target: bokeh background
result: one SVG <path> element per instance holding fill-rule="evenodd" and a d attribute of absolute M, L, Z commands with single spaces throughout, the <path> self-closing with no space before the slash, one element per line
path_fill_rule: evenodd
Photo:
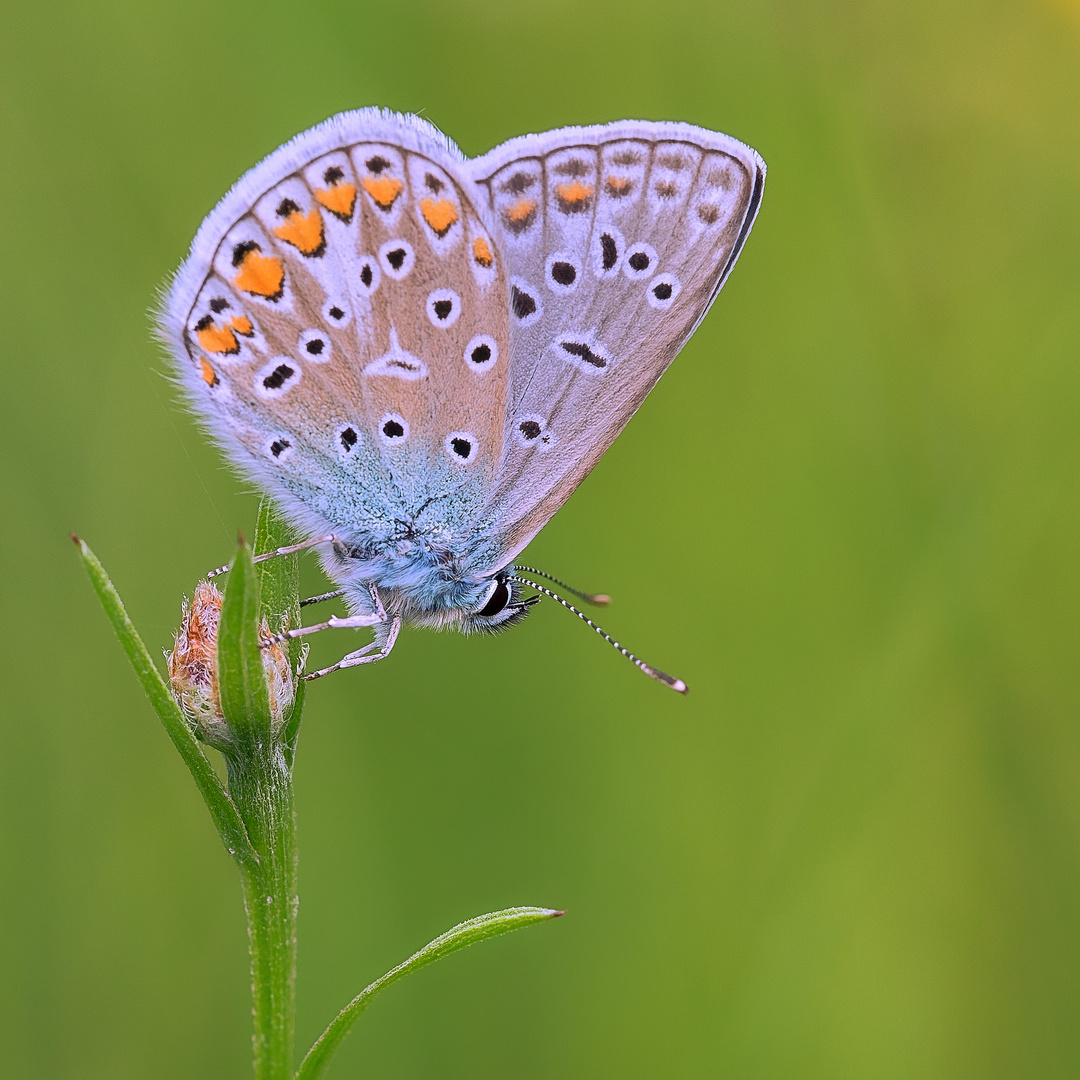
<path fill-rule="evenodd" d="M 568 908 L 566 919 L 470 950 L 393 988 L 360 1022 L 332 1075 L 396 1078 L 1053 1078 L 1080 1072 L 1080 140 L 1080 5 L 1050 0 L 840 0 L 398 3 L 38 2 L 5 4 L 0 42 L 0 455 L 4 690 L 0 769 L 0 1073 L 13 1079 L 235 1078 L 249 1074 L 248 970 L 238 882 L 186 774 L 141 695 L 66 537 L 77 529 L 104 560 L 153 650 L 167 644 L 185 591 L 253 525 L 256 504 L 174 402 L 146 312 L 204 215 L 238 175 L 288 137 L 339 110 L 374 103 L 423 113 L 473 154 L 522 131 L 629 117 L 682 119 L 728 132 L 758 148 L 771 168 L 761 215 L 737 269 L 707 321 L 604 461 L 528 551 L 535 563 L 616 599 L 603 621 L 625 642 L 692 685 L 688 700 L 652 684 L 550 603 L 505 637 L 481 640 L 408 632 L 389 661 L 313 687 L 298 759 L 301 871 L 299 1042 L 305 1046 L 355 990 L 462 917 L 521 902 Z"/>

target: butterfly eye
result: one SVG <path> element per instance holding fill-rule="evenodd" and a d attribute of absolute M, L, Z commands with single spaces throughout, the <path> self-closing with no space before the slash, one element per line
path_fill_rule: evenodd
<path fill-rule="evenodd" d="M 491 617 L 501 612 L 510 601 L 510 591 L 504 579 L 500 577 L 493 582 L 488 592 L 483 606 L 476 614 L 482 617 Z"/>

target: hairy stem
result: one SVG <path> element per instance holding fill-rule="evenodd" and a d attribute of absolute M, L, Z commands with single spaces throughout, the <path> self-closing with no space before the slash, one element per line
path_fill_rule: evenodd
<path fill-rule="evenodd" d="M 250 949 L 254 1024 L 253 1043 L 255 1080 L 288 1080 L 292 1075 L 294 1054 L 297 891 L 297 861 L 292 781 L 282 748 L 267 741 L 228 759 L 229 790 L 245 822 L 251 841 L 259 856 L 259 862 L 241 867 Z"/>

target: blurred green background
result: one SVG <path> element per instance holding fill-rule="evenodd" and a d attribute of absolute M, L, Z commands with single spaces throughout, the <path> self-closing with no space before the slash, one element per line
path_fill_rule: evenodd
<path fill-rule="evenodd" d="M 0 56 L 0 272 L 4 711 L 0 761 L 0 1070 L 8 1078 L 234 1078 L 249 1074 L 248 972 L 238 882 L 188 778 L 139 691 L 66 536 L 77 529 L 103 559 L 152 649 L 167 644 L 185 592 L 253 526 L 256 503 L 175 404 L 145 313 L 206 212 L 238 175 L 288 137 L 339 110 L 373 103 L 424 113 L 472 155 L 521 132 L 628 117 L 681 119 L 728 132 L 758 148 L 771 168 L 761 215 L 736 271 L 706 322 L 602 464 L 528 551 L 535 563 L 616 599 L 603 622 L 624 641 L 692 686 L 686 701 L 649 682 L 553 604 L 497 640 L 406 633 L 390 661 L 313 687 L 298 759 L 301 866 L 299 1041 L 305 1046 L 355 990 L 460 918 L 516 903 L 566 907 L 567 919 L 471 950 L 392 989 L 358 1025 L 331 1075 L 397 1078 L 859 1078 L 1074 1077 L 1080 1070 L 1080 353 L 1080 5 L 1050 0 L 531 3 L 45 3 L 4 4 Z"/>

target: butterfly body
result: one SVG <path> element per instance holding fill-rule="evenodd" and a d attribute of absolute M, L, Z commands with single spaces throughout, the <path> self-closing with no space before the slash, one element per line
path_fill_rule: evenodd
<path fill-rule="evenodd" d="M 282 147 L 240 180 L 205 221 L 163 307 L 160 325 L 193 408 L 236 465 L 272 495 L 304 536 L 333 535 L 323 563 L 356 613 L 370 614 L 382 604 L 388 619 L 467 630 L 502 628 L 526 614 L 511 567 L 516 556 L 594 466 L 704 316 L 740 251 L 760 203 L 765 166 L 753 151 L 730 138 L 686 125 L 631 122 L 522 137 L 471 161 L 422 120 L 369 109 L 335 117 Z"/>

